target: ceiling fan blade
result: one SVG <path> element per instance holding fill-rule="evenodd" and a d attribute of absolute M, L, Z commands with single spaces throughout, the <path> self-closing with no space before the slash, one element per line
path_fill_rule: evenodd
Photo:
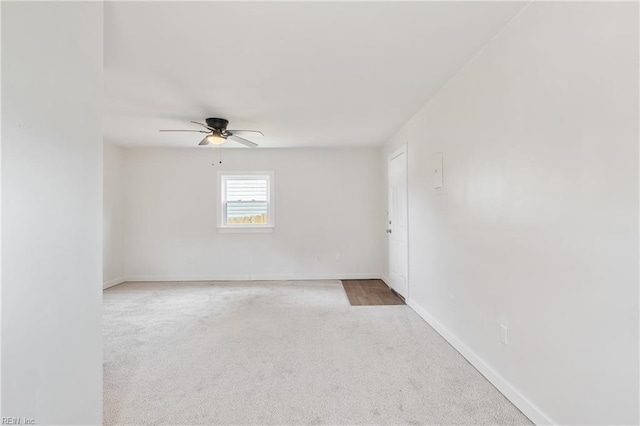
<path fill-rule="evenodd" d="M 251 148 L 255 148 L 259 145 L 255 143 L 235 135 L 231 135 L 227 138 L 233 141 L 237 142 Z"/>
<path fill-rule="evenodd" d="M 216 131 L 217 130 L 203 123 L 198 122 L 194 121 L 191 121 L 191 123 L 197 124 L 206 128 L 212 131 Z"/>
<path fill-rule="evenodd" d="M 197 145 L 202 146 L 210 145 L 211 143 L 207 138 L 206 136 L 205 138 Z"/>
<path fill-rule="evenodd" d="M 228 132 L 232 134 L 239 133 L 252 133 L 257 134 L 261 136 L 265 136 L 264 135 L 261 131 L 253 130 L 228 130 Z"/>
<path fill-rule="evenodd" d="M 160 132 L 192 132 L 207 133 L 211 133 L 203 130 L 173 130 L 161 129 Z"/>

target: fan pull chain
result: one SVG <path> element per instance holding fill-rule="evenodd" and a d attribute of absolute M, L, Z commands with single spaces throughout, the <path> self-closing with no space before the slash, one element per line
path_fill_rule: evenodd
<path fill-rule="evenodd" d="M 219 155 L 219 164 L 222 164 L 222 146 L 220 145 L 218 145 Z M 215 159 L 213 164 L 212 162 L 212 166 L 215 166 Z M 215 146 L 214 149 L 216 149 Z M 215 156 L 215 153 L 214 154 Z"/>

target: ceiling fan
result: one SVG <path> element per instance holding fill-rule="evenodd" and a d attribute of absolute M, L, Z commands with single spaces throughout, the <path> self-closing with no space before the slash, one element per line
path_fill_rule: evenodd
<path fill-rule="evenodd" d="M 198 124 L 208 130 L 160 130 L 160 132 L 197 132 L 207 134 L 199 144 L 199 146 L 213 145 L 223 145 L 228 139 L 246 146 L 253 148 L 259 145 L 240 136 L 238 134 L 252 133 L 257 135 L 264 136 L 262 132 L 254 130 L 227 130 L 228 120 L 220 118 L 208 118 L 205 120 L 206 124 L 194 121 L 190 123 Z"/>

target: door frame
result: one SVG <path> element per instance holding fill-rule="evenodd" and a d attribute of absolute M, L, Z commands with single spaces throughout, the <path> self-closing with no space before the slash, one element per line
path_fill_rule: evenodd
<path fill-rule="evenodd" d="M 387 213 L 385 221 L 385 228 L 389 227 L 390 203 L 390 187 L 389 183 L 390 177 L 390 164 L 392 160 L 401 155 L 404 155 L 404 160 L 405 176 L 404 183 L 406 191 L 405 204 L 405 225 L 406 233 L 405 237 L 406 247 L 406 258 L 404 264 L 404 268 L 406 283 L 406 290 L 405 301 L 408 301 L 410 297 L 409 260 L 409 201 L 409 193 L 408 180 L 409 176 L 408 163 L 408 146 L 406 143 L 401 145 L 387 156 L 386 196 L 387 202 L 386 209 Z M 391 245 L 387 238 L 387 272 L 389 276 L 385 277 L 390 288 L 394 289 L 391 284 Z"/>

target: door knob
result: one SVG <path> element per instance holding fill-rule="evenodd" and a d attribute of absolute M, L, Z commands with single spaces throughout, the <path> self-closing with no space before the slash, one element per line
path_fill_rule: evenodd
<path fill-rule="evenodd" d="M 392 233 L 392 231 L 389 227 L 389 229 L 386 229 L 386 233 L 390 233 L 388 234 Z"/>

